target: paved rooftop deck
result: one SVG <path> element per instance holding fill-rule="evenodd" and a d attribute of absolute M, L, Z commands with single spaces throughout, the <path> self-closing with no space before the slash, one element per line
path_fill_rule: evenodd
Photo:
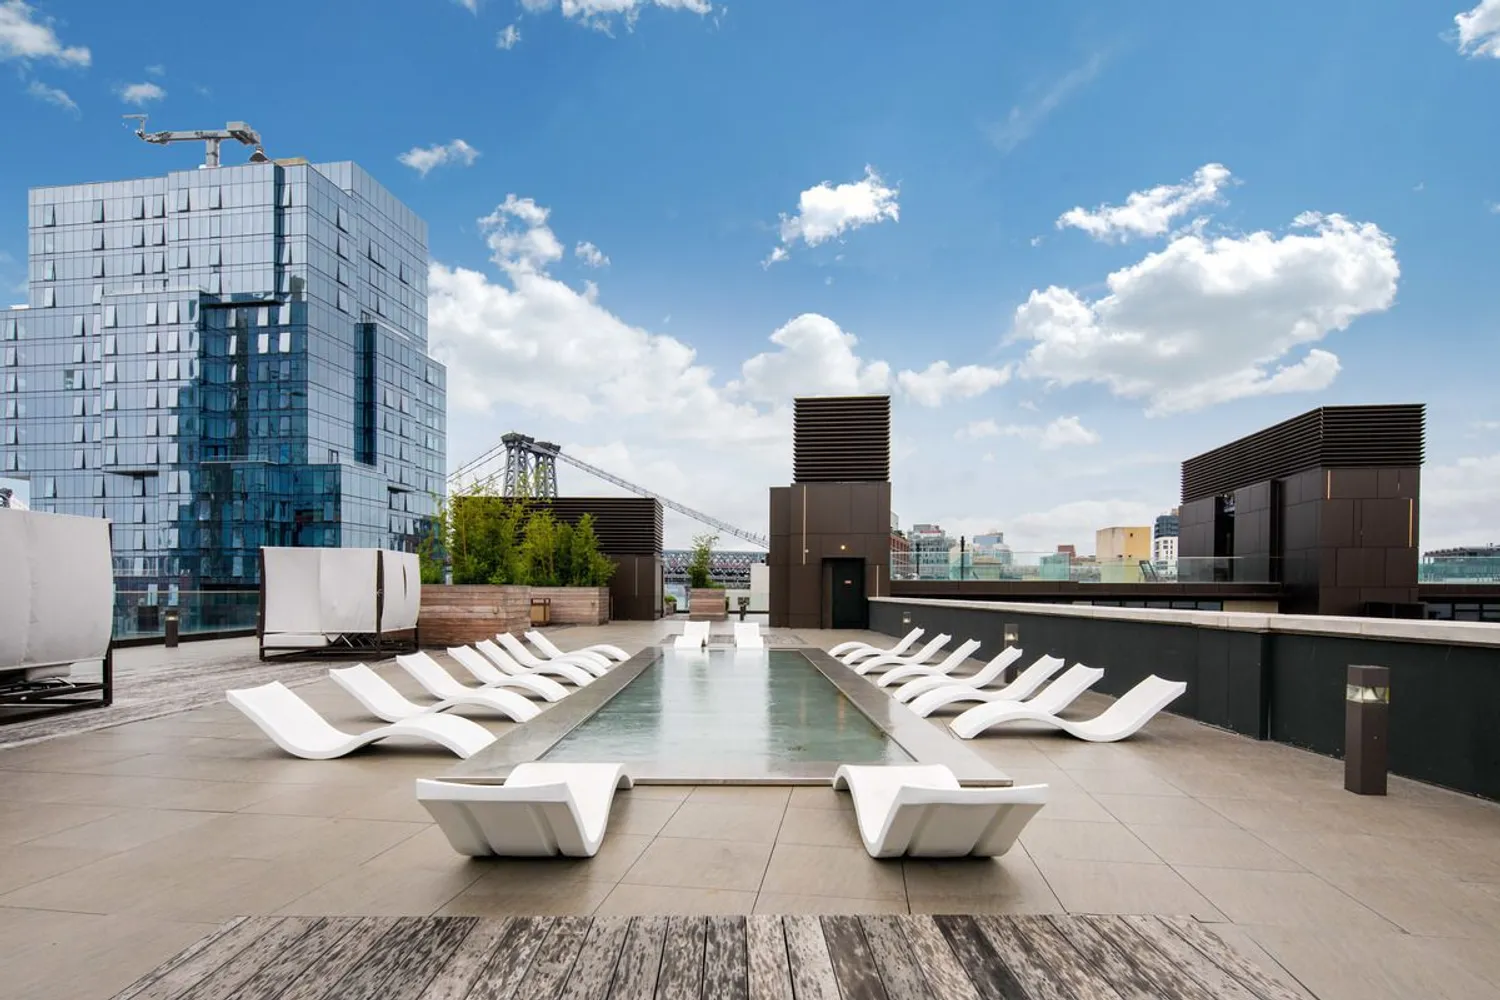
<path fill-rule="evenodd" d="M 1162 715 L 1129 743 L 1095 746 L 1048 734 L 980 737 L 970 745 L 1020 782 L 1048 782 L 1053 798 L 1010 855 L 997 861 L 877 862 L 864 855 L 847 797 L 823 788 L 643 787 L 619 794 L 604 847 L 593 861 L 469 861 L 455 855 L 414 799 L 410 780 L 447 771 L 452 758 L 422 749 L 393 747 L 330 763 L 288 759 L 227 704 L 218 704 L 2 750 L 0 756 L 0 993 L 9 998 L 109 997 L 234 916 L 582 915 L 799 913 L 1134 914 L 1198 918 L 1288 985 L 1325 1000 L 1495 997 L 1500 985 L 1500 807 L 1397 778 L 1384 799 L 1358 798 L 1342 791 L 1342 763 Z M 557 634 L 564 648 L 602 640 L 639 651 L 676 626 L 661 623 L 624 623 Z M 303 695 L 338 725 L 368 724 L 352 701 L 323 677 L 328 663 L 309 663 Z M 206 643 L 153 652 L 161 664 L 209 654 Z M 858 634 L 802 631 L 803 639 L 825 648 Z M 215 644 L 225 658 L 243 656 L 252 639 Z M 1074 707 L 1078 715 L 1093 715 L 1107 700 L 1089 697 Z M 413 686 L 387 666 L 381 672 L 410 694 Z M 479 716 L 494 732 L 512 724 Z"/>

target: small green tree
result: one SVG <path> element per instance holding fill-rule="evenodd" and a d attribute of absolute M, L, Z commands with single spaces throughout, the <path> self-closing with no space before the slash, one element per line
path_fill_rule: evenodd
<path fill-rule="evenodd" d="M 691 587 L 697 589 L 712 587 L 711 572 L 713 548 L 719 538 L 716 534 L 704 533 L 694 537 L 691 552 L 691 557 L 687 568 Z"/>
<path fill-rule="evenodd" d="M 600 587 L 607 586 L 617 567 L 614 561 L 599 551 L 599 544 L 592 515 L 587 513 L 573 529 L 571 559 L 571 585 L 585 587 Z"/>
<path fill-rule="evenodd" d="M 525 523 L 521 548 L 522 570 L 521 579 L 514 581 L 527 583 L 533 586 L 546 587 L 559 585 L 557 558 L 557 523 L 550 509 L 532 510 Z"/>

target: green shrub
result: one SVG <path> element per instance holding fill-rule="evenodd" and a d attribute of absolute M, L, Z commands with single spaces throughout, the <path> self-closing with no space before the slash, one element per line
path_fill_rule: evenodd
<path fill-rule="evenodd" d="M 694 536 L 690 559 L 687 569 L 691 588 L 704 589 L 713 586 L 711 571 L 713 548 L 718 539 L 717 534 L 706 533 Z"/>
<path fill-rule="evenodd" d="M 450 567 L 454 584 L 606 587 L 617 567 L 614 561 L 599 551 L 592 515 L 586 515 L 576 526 L 557 520 L 545 500 L 531 501 L 524 497 L 505 497 L 491 487 L 480 485 L 450 496 L 432 522 L 419 550 L 423 583 L 443 583 L 445 565 Z"/>

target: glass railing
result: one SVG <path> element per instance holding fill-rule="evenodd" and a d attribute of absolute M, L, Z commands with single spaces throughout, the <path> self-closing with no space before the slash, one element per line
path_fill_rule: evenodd
<path fill-rule="evenodd" d="M 1418 566 L 1420 583 L 1500 583 L 1500 554 L 1492 556 L 1473 556 L 1423 560 Z"/>
<path fill-rule="evenodd" d="M 179 635 L 255 629 L 259 602 L 259 590 L 177 591 L 164 590 L 146 591 L 117 589 L 114 595 L 114 639 L 160 637 L 164 635 L 166 614 L 169 609 L 179 612 Z"/>
<path fill-rule="evenodd" d="M 891 580 L 934 581 L 1061 582 L 1096 584 L 1151 583 L 1267 583 L 1277 581 L 1276 561 L 1270 557 L 1185 557 L 1169 561 L 1139 559 L 1097 560 L 1043 552 L 1011 552 L 1001 556 L 915 552 L 892 549 Z"/>

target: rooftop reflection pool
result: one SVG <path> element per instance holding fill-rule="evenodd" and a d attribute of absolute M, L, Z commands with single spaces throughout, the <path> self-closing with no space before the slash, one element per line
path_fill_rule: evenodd
<path fill-rule="evenodd" d="M 798 650 L 742 650 L 712 648 L 700 651 L 668 649 L 593 714 L 546 751 L 542 758 L 549 761 L 587 761 L 651 762 L 683 776 L 710 775 L 720 778 L 771 778 L 815 764 L 853 763 L 878 764 L 911 763 L 912 757 L 853 703 Z"/>

